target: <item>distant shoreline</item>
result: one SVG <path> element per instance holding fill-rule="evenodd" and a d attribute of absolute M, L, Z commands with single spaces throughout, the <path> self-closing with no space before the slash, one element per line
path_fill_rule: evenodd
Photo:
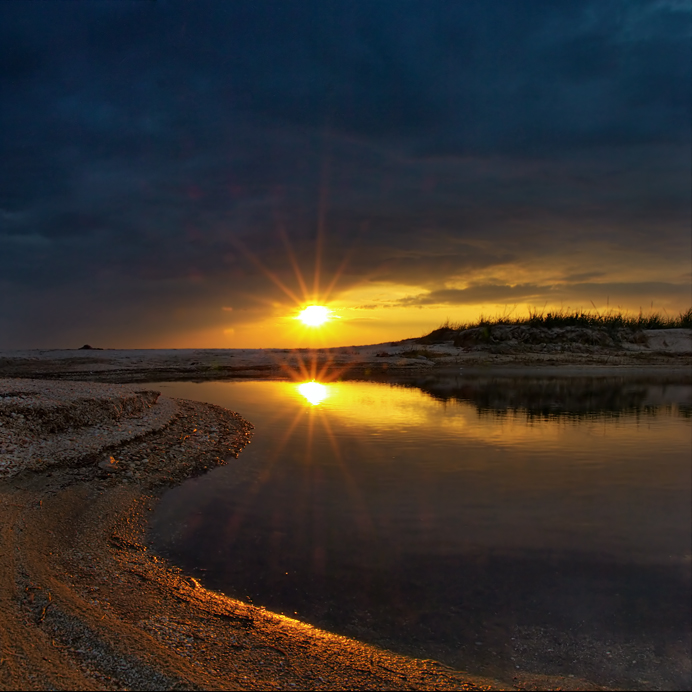
<path fill-rule="evenodd" d="M 642 330 L 633 342 L 604 343 L 599 334 L 585 330 L 571 331 L 567 328 L 558 328 L 546 335 L 537 330 L 499 326 L 487 332 L 460 337 L 418 338 L 372 345 L 311 349 L 69 349 L 0 350 L 0 377 L 41 378 L 109 382 L 135 382 L 177 380 L 210 380 L 243 378 L 334 379 L 396 377 L 427 372 L 437 373 L 477 369 L 497 368 L 527 372 L 529 368 L 541 369 L 615 371 L 629 369 L 636 371 L 684 372 L 692 366 L 692 329 Z"/>

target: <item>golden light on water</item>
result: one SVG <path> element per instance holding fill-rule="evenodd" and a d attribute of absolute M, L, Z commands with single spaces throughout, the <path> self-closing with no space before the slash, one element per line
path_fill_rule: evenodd
<path fill-rule="evenodd" d="M 318 382 L 313 381 L 309 382 L 305 382 L 297 386 L 299 393 L 314 406 L 319 404 L 329 396 L 329 390 L 327 386 Z"/>
<path fill-rule="evenodd" d="M 689 448 L 689 429 L 665 411 L 652 429 L 647 416 L 622 415 L 532 417 L 527 410 L 481 409 L 473 398 L 441 400 L 418 388 L 357 381 L 319 381 L 319 373 L 311 374 L 302 366 L 289 381 L 162 383 L 161 388 L 183 398 L 200 399 L 231 408 L 240 400 L 248 401 L 250 419 L 264 411 L 276 431 L 274 449 L 267 458 L 267 465 L 243 499 L 243 507 L 251 507 L 272 483 L 283 482 L 284 473 L 300 474 L 301 486 L 308 495 L 332 473 L 348 499 L 358 531 L 367 537 L 381 530 L 378 517 L 400 510 L 398 493 L 378 490 L 370 480 L 391 468 L 394 478 L 402 478 L 400 489 L 413 478 L 422 486 L 422 495 L 414 497 L 421 522 L 432 521 L 430 492 L 439 487 L 441 500 L 453 502 L 453 514 L 478 502 L 497 508 L 492 515 L 516 525 L 516 531 L 496 533 L 492 518 L 479 523 L 478 546 L 484 541 L 514 550 L 522 546 L 530 548 L 563 550 L 564 536 L 576 530 L 575 541 L 600 541 L 610 552 L 623 551 L 629 556 L 639 552 L 643 539 L 658 547 L 661 536 L 643 519 L 636 543 L 628 544 L 620 525 L 604 524 L 604 531 L 587 521 L 575 528 L 574 516 L 588 516 L 595 506 L 608 523 L 617 512 L 629 517 L 634 496 L 646 508 L 657 501 L 649 492 L 649 479 L 655 477 L 659 488 L 672 488 L 680 479 L 680 465 L 670 465 L 664 472 L 652 468 L 647 453 L 639 453 L 646 443 L 661 449 Z M 252 512 L 236 514 L 225 530 L 225 540 L 231 540 L 245 529 Z M 366 450 L 370 470 L 364 474 L 353 461 L 355 450 Z M 460 502 L 456 491 L 469 485 L 468 478 L 480 484 Z M 424 476 L 413 475 L 418 454 L 424 461 Z M 316 533 L 317 548 L 327 551 L 327 535 Z M 465 479 L 463 486 L 445 485 L 461 473 Z M 316 551 L 312 559 L 324 571 L 323 553 Z M 551 531 L 546 534 L 544 517 L 549 516 Z M 655 560 L 664 553 L 656 547 Z M 642 559 L 655 559 L 642 552 Z M 356 448 L 348 440 L 359 440 Z"/>
<path fill-rule="evenodd" d="M 330 310 L 324 306 L 314 305 L 309 305 L 298 315 L 298 319 L 303 322 L 306 326 L 313 327 L 318 327 L 322 325 L 331 318 L 331 310 Z"/>

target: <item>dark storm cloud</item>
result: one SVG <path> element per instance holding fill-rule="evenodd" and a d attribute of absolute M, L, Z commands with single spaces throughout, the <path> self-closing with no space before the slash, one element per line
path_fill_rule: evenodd
<path fill-rule="evenodd" d="M 201 307 L 222 298 L 250 307 L 249 293 L 279 294 L 236 243 L 287 280 L 291 272 L 279 230 L 284 229 L 306 275 L 314 264 L 317 228 L 325 229 L 323 272 L 333 272 L 350 252 L 341 287 L 369 278 L 441 289 L 448 278 L 534 257 L 542 252 L 597 240 L 673 259 L 689 246 L 690 10 L 684 3 L 651 1 L 505 2 L 407 1 L 357 2 L 254 0 L 246 2 L 6 2 L 0 4 L 0 161 L 0 276 L 5 287 L 3 314 L 23 315 L 21 304 L 34 289 L 52 292 L 51 313 L 73 319 L 71 291 L 102 293 L 98 311 L 120 313 L 133 301 L 131 285 L 140 286 L 142 309 L 170 313 L 186 294 Z"/>

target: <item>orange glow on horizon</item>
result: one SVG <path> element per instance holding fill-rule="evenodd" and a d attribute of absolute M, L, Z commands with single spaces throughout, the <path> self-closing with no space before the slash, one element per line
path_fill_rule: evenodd
<path fill-rule="evenodd" d="M 358 249 L 356 241 L 344 254 L 340 266 L 328 270 L 322 260 L 325 238 L 324 211 L 321 207 L 312 271 L 307 271 L 282 224 L 277 220 L 277 234 L 284 246 L 285 267 L 270 266 L 240 240 L 234 240 L 237 248 L 276 289 L 270 294 L 258 289 L 244 295 L 240 305 L 233 308 L 220 301 L 214 316 L 204 320 L 199 328 L 183 332 L 172 330 L 164 335 L 160 329 L 146 341 L 145 348 L 242 348 L 265 349 L 334 348 L 384 343 L 419 337 L 446 323 L 462 324 L 496 316 L 522 317 L 534 311 L 587 310 L 606 312 L 614 306 L 625 313 L 638 314 L 641 301 L 639 295 L 628 296 L 625 289 L 615 298 L 610 283 L 594 284 L 593 292 L 585 293 L 583 287 L 571 288 L 558 269 L 568 260 L 553 256 L 548 266 L 510 263 L 494 268 L 492 275 L 481 270 L 448 279 L 438 286 L 418 285 L 416 281 L 381 279 L 377 268 L 355 280 L 357 273 L 349 270 L 349 262 Z M 626 287 L 642 273 L 634 258 L 614 258 L 604 250 L 600 266 Z M 676 295 L 657 300 L 651 308 L 674 314 L 687 308 Z M 447 302 L 446 292 L 459 294 L 459 303 Z M 501 289 L 495 302 L 488 297 L 497 286 Z M 652 281 L 661 275 L 655 269 L 646 278 Z M 508 302 L 516 288 L 517 301 Z M 308 372 L 306 380 L 317 374 Z M 128 340 L 122 347 L 132 347 Z M 113 347 L 122 346 L 115 340 Z"/>

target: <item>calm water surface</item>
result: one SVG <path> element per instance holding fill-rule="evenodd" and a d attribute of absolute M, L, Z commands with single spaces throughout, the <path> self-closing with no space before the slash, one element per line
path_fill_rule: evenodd
<path fill-rule="evenodd" d="M 360 382 L 321 384 L 261 381 L 155 384 L 164 394 L 214 403 L 235 410 L 256 426 L 252 443 L 230 464 L 167 492 L 150 523 L 154 547 L 210 587 L 329 629 L 410 654 L 434 658 L 463 669 L 504 676 L 532 672 L 575 675 L 607 684 L 686 689 L 690 686 L 691 386 L 581 379 L 561 380 L 460 379 L 425 382 L 419 387 Z"/>

